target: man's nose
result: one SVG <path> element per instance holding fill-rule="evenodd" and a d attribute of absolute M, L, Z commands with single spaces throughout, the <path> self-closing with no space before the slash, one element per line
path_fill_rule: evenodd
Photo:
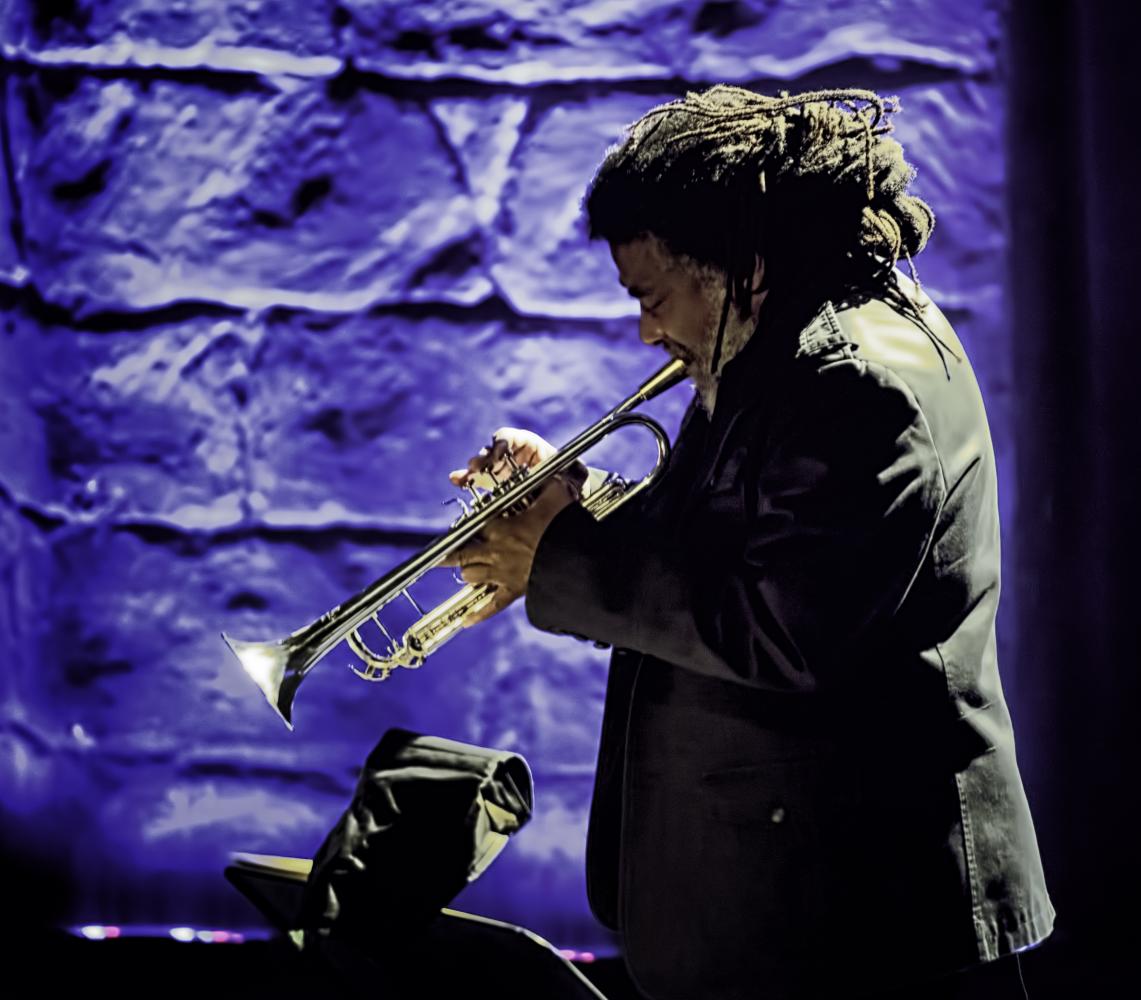
<path fill-rule="evenodd" d="M 640 316 L 639 327 L 639 336 L 643 343 L 651 346 L 661 343 L 664 339 L 664 333 L 658 319 L 643 311 Z"/>

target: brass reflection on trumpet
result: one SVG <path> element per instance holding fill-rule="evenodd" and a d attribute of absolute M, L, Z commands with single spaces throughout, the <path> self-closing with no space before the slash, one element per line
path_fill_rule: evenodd
<path fill-rule="evenodd" d="M 653 419 L 630 411 L 680 382 L 685 376 L 685 363 L 675 359 L 651 376 L 636 392 L 533 469 L 510 463 L 510 473 L 493 488 L 478 495 L 453 524 L 425 548 L 335 608 L 285 638 L 261 643 L 222 637 L 287 726 L 292 730 L 292 706 L 298 687 L 315 665 L 344 641 L 362 664 L 352 669 L 357 676 L 370 681 L 386 680 L 397 668 L 415 669 L 463 628 L 463 619 L 489 602 L 494 588 L 487 584 L 465 585 L 448 599 L 428 610 L 422 609 L 408 589 L 452 551 L 475 537 L 484 525 L 524 504 L 551 478 L 567 470 L 585 452 L 617 429 L 639 425 L 653 436 L 659 449 L 656 464 L 644 478 L 631 483 L 612 473 L 580 502 L 600 521 L 652 485 L 663 472 L 669 455 L 668 435 Z M 379 611 L 395 599 L 409 600 L 419 617 L 399 638 L 391 636 L 379 619 Z M 377 624 L 388 645 L 382 652 L 374 649 L 363 640 L 359 630 L 370 620 Z"/>

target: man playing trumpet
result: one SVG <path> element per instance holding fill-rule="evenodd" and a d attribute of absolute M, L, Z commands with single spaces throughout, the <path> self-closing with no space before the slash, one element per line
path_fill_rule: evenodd
<path fill-rule="evenodd" d="M 584 199 L 591 235 L 609 242 L 621 284 L 639 301 L 641 341 L 684 360 L 697 389 L 663 479 L 643 497 L 601 523 L 576 503 L 583 477 L 556 476 L 523 514 L 497 520 L 450 558 L 468 582 L 494 584 L 495 596 L 468 624 L 498 612 L 521 596 L 535 626 L 613 645 L 587 851 L 589 901 L 599 920 L 622 934 L 626 960 L 638 988 L 652 998 L 1022 996 L 1015 953 L 1045 939 L 1054 923 L 996 665 L 995 620 L 999 589 L 999 540 L 994 457 L 979 389 L 958 337 L 933 302 L 896 267 L 920 253 L 935 223 L 930 207 L 907 191 L 913 172 L 889 133 L 893 104 L 862 90 L 767 97 L 721 85 L 653 109 L 606 155 Z M 555 450 L 530 432 L 508 429 L 451 479 L 461 486 L 513 460 L 535 466 Z"/>

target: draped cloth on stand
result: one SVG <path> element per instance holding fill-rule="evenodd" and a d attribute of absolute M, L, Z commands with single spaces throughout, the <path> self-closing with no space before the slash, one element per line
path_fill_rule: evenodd
<path fill-rule="evenodd" d="M 391 728 L 367 758 L 350 805 L 317 852 L 304 894 L 302 916 L 306 942 L 334 937 L 342 941 L 371 946 L 381 940 L 398 941 L 422 930 L 467 883 L 475 880 L 532 814 L 533 784 L 527 762 L 518 755 Z"/>

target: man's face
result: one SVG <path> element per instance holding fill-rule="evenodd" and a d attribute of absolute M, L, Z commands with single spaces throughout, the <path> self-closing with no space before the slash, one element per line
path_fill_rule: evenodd
<path fill-rule="evenodd" d="M 618 270 L 619 281 L 640 304 L 639 336 L 645 344 L 660 346 L 673 357 L 685 360 L 692 376 L 694 364 L 709 337 L 710 326 L 720 317 L 710 317 L 702 271 L 692 263 L 672 254 L 658 237 L 643 236 L 622 244 L 611 244 L 611 252 Z"/>
<path fill-rule="evenodd" d="M 713 351 L 725 293 L 725 272 L 673 255 L 657 236 L 647 235 L 622 244 L 611 244 L 612 255 L 618 269 L 619 281 L 641 305 L 639 336 L 648 345 L 661 347 L 672 357 L 682 359 L 686 364 L 687 373 L 694 381 L 705 409 L 712 413 L 721 367 L 737 353 L 752 333 L 764 293 L 754 297 L 753 317 L 742 320 L 735 309 L 731 309 L 727 318 L 721 361 L 717 374 L 711 372 Z"/>

